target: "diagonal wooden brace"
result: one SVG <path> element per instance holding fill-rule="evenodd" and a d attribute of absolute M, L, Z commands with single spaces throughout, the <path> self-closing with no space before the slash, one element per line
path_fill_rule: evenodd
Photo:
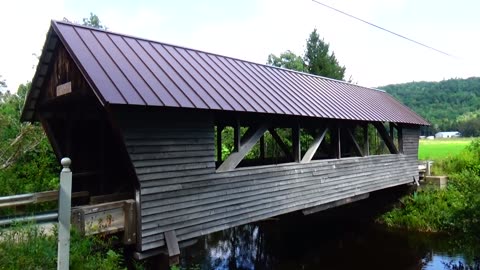
<path fill-rule="evenodd" d="M 307 151 L 303 157 L 301 161 L 301 163 L 307 163 L 311 161 L 316 152 L 324 138 L 328 129 L 325 126 L 317 135 Z"/>
<path fill-rule="evenodd" d="M 348 136 L 353 144 L 355 152 L 359 155 L 363 157 L 364 156 L 363 152 L 360 147 L 355 138 L 350 128 L 346 128 L 346 129 Z"/>
<path fill-rule="evenodd" d="M 253 147 L 259 140 L 268 129 L 268 125 L 262 124 L 255 128 L 250 127 L 242 138 L 240 144 L 238 151 L 232 152 L 228 158 L 221 164 L 217 170 L 217 172 L 221 172 L 230 171 L 236 168 L 246 155 Z"/>
<path fill-rule="evenodd" d="M 272 137 L 280 147 L 284 153 L 286 157 L 291 158 L 293 158 L 292 154 L 289 148 L 283 141 L 274 128 L 269 128 L 268 130 Z"/>
<path fill-rule="evenodd" d="M 380 122 L 373 122 L 373 124 L 378 131 L 382 139 L 385 143 L 391 154 L 398 154 L 398 151 L 392 139 L 389 135 L 384 125 Z"/>

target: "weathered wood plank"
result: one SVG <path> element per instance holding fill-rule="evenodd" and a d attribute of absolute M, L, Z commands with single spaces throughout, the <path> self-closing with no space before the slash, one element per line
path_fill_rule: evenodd
<path fill-rule="evenodd" d="M 179 247 L 177 238 L 174 230 L 172 230 L 164 233 L 167 246 L 168 250 L 168 254 L 170 258 L 171 257 L 176 256 L 180 254 L 180 249 Z"/>
<path fill-rule="evenodd" d="M 359 173 L 351 176 L 340 179 L 341 183 L 331 182 L 323 182 L 311 177 L 305 177 L 305 179 L 290 180 L 289 182 L 282 185 L 273 186 L 267 189 L 262 188 L 231 194 L 227 194 L 221 197 L 213 197 L 208 200 L 202 200 L 188 201 L 182 205 L 172 204 L 157 208 L 142 209 L 142 216 L 144 216 L 144 222 L 160 219 L 165 222 L 169 222 L 168 218 L 176 217 L 188 214 L 198 214 L 202 216 L 205 214 L 213 214 L 212 210 L 229 206 L 244 207 L 245 203 L 252 202 L 261 203 L 261 199 L 267 199 L 267 202 L 273 198 L 279 196 L 298 193 L 306 195 L 311 188 L 322 188 L 323 191 L 333 190 L 342 185 L 353 185 L 363 183 L 356 178 L 362 177 L 370 182 L 380 178 L 373 173 Z"/>
<path fill-rule="evenodd" d="M 303 215 L 308 215 L 322 211 L 332 208 L 347 204 L 361 200 L 369 198 L 369 193 L 364 193 L 366 194 L 363 194 L 335 201 L 318 206 L 302 210 Z"/>
<path fill-rule="evenodd" d="M 325 126 L 324 128 L 320 130 L 320 131 L 314 139 L 314 140 L 307 151 L 303 157 L 301 161 L 301 163 L 307 163 L 311 161 L 324 138 L 328 130 Z"/>
<path fill-rule="evenodd" d="M 301 169 L 304 170 L 311 168 L 317 168 L 321 163 L 320 167 L 327 166 L 334 166 L 338 169 L 344 168 L 351 165 L 359 162 L 359 157 L 353 157 L 351 158 L 346 158 L 338 160 L 337 159 L 327 160 L 315 160 L 309 163 L 302 164 L 296 163 L 291 163 L 279 165 L 275 165 L 259 166 L 251 168 L 241 168 L 229 172 L 217 173 L 213 175 L 208 174 L 192 176 L 187 176 L 171 179 L 164 179 L 160 182 L 154 179 L 150 181 L 142 181 L 141 184 L 145 188 L 154 186 L 189 183 L 207 181 L 219 181 L 219 179 L 231 179 L 232 182 L 240 176 L 248 176 L 257 173 L 267 174 L 288 171 L 293 171 Z M 397 160 L 395 155 L 385 155 L 381 156 L 370 156 L 367 160 L 361 161 L 372 163 L 380 162 L 387 163 L 399 162 L 401 160 L 406 161 L 408 156 L 398 156 Z"/>

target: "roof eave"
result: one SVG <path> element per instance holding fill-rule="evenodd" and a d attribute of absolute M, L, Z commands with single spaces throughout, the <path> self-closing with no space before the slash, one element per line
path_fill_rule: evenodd
<path fill-rule="evenodd" d="M 55 32 L 51 26 L 46 36 L 46 38 L 39 61 L 37 65 L 35 74 L 32 80 L 31 87 L 27 95 L 21 115 L 20 120 L 22 122 L 33 122 L 37 120 L 36 111 L 38 99 L 40 98 L 40 92 L 45 83 L 50 68 L 50 64 L 53 58 L 55 49 L 57 45 L 59 40 L 58 36 Z"/>

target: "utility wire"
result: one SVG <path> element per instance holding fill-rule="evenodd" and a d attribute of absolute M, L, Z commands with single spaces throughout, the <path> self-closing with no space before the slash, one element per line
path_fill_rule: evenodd
<path fill-rule="evenodd" d="M 412 39 L 379 26 L 362 19 L 355 16 L 342 11 L 330 6 L 320 2 L 316 0 L 311 0 L 314 2 L 318 4 L 333 10 L 340 13 L 357 20 L 374 27 L 387 32 L 394 35 L 427 48 L 438 52 L 445 55 L 452 57 L 454 57 L 454 56 L 450 54 L 432 47 L 425 44 Z"/>

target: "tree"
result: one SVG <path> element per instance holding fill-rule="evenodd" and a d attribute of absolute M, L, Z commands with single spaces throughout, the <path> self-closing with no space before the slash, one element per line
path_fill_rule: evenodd
<path fill-rule="evenodd" d="M 333 52 L 330 55 L 329 48 L 329 44 L 319 37 L 316 29 L 315 28 L 307 40 L 307 43 L 304 57 L 304 61 L 306 65 L 306 70 L 308 73 L 327 77 L 340 80 L 344 80 L 345 66 L 340 66 Z"/>
<path fill-rule="evenodd" d="M 88 18 L 83 18 L 83 22 L 82 25 L 91 27 L 104 30 L 107 30 L 107 27 L 101 24 L 99 17 L 91 12 L 90 13 L 90 17 Z"/>
<path fill-rule="evenodd" d="M 270 65 L 284 68 L 303 72 L 305 69 L 304 63 L 302 57 L 295 54 L 289 50 L 287 50 L 278 57 L 271 53 L 268 57 L 267 64 Z"/>
<path fill-rule="evenodd" d="M 303 58 L 288 50 L 283 53 L 278 57 L 273 54 L 268 55 L 267 64 L 270 65 L 285 68 L 322 76 L 340 80 L 344 80 L 345 67 L 339 65 L 334 53 L 329 53 L 329 44 L 324 42 L 319 36 L 315 28 L 307 40 L 306 49 Z"/>

